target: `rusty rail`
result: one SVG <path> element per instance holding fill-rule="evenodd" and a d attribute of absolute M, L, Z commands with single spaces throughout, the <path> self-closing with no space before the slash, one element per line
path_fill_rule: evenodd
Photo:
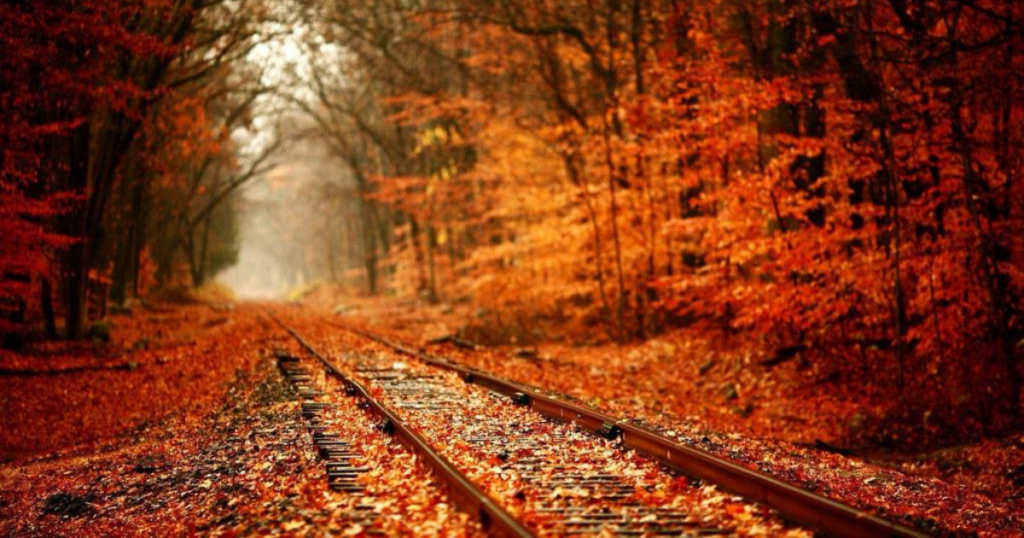
<path fill-rule="evenodd" d="M 653 458 L 667 466 L 689 476 L 716 484 L 725 490 L 775 509 L 786 518 L 826 535 L 841 538 L 865 537 L 928 538 L 929 534 L 896 522 L 889 521 L 865 511 L 792 485 L 761 472 L 744 467 L 696 448 L 684 445 L 649 429 L 544 393 L 539 390 L 460 364 L 450 359 L 435 356 L 358 328 L 332 322 L 336 326 L 438 367 L 459 373 L 464 380 L 508 396 L 546 416 L 558 421 L 572 422 L 589 431 L 604 437 L 620 436 L 623 446 Z"/>
<path fill-rule="evenodd" d="M 489 496 L 481 490 L 434 449 L 430 446 L 428 442 L 401 421 L 392 411 L 372 397 L 367 389 L 357 381 L 350 378 L 326 357 L 317 350 L 298 333 L 275 316 L 270 317 L 293 337 L 304 349 L 319 360 L 330 373 L 340 379 L 368 404 L 372 412 L 379 416 L 392 431 L 396 439 L 422 458 L 447 487 L 449 494 L 456 506 L 478 520 L 488 535 L 512 538 L 534 537 L 532 532 L 520 523 Z"/>

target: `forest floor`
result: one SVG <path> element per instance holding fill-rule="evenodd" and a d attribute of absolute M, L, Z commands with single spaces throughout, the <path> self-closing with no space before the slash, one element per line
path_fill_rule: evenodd
<path fill-rule="evenodd" d="M 344 530 L 344 512 L 325 490 L 319 465 L 294 428 L 299 406 L 286 392 L 267 352 L 283 342 L 283 335 L 262 312 L 265 305 L 196 305 L 160 305 L 111 318 L 110 341 L 32 345 L 17 353 L 0 351 L 0 526 L 0 535 L 225 534 L 299 533 L 305 528 Z M 684 441 L 826 494 L 935 530 L 1010 535 L 1024 524 L 1024 434 L 899 457 L 840 453 L 830 443 L 858 411 L 856 401 L 842 401 L 827 393 L 812 401 L 788 393 L 784 364 L 768 373 L 768 382 L 742 368 L 727 368 L 699 345 L 681 338 L 663 337 L 638 345 L 575 348 L 561 345 L 491 347 L 474 351 L 431 341 L 457 332 L 461 318 L 449 309 L 394 301 L 349 299 L 343 307 L 319 305 L 323 317 L 381 332 L 471 365 L 569 396 L 612 414 L 648 423 Z M 457 518 L 443 513 L 430 516 L 445 521 L 442 533 L 474 533 Z"/>
<path fill-rule="evenodd" d="M 856 393 L 846 390 L 829 373 L 800 371 L 805 366 L 794 360 L 768 369 L 752 356 L 723 356 L 722 349 L 679 332 L 635 344 L 574 346 L 562 344 L 491 346 L 468 349 L 469 341 L 452 341 L 472 316 L 449 305 L 427 305 L 407 301 L 349 298 L 329 309 L 341 322 L 388 335 L 432 353 L 574 399 L 606 413 L 651 425 L 689 444 L 855 505 L 919 518 L 918 525 L 970 530 L 982 523 L 974 516 L 1009 518 L 1012 528 L 1024 528 L 1024 431 L 959 445 L 918 448 L 913 442 L 876 446 L 846 446 L 888 410 L 887 394 Z M 312 294 L 305 302 L 311 307 L 327 310 L 334 297 Z"/>
<path fill-rule="evenodd" d="M 361 498 L 329 491 L 322 466 L 300 417 L 300 401 L 280 374 L 270 351 L 288 347 L 292 340 L 267 316 L 268 305 L 248 304 L 235 308 L 229 305 L 161 306 L 111 318 L 112 334 L 110 342 L 48 344 L 0 354 L 0 516 L 0 536 L 364 535 L 359 516 L 370 510 L 382 516 L 376 527 L 389 535 L 477 536 L 481 531 L 468 517 L 447 505 L 441 489 L 424 467 L 402 450 L 392 438 L 380 432 L 353 399 L 338 408 L 341 420 L 359 438 L 361 453 L 389 463 L 379 467 L 372 506 L 361 505 Z"/>

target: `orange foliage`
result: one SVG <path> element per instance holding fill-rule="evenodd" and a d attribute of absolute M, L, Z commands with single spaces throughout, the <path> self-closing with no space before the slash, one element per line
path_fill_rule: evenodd
<path fill-rule="evenodd" d="M 1013 348 L 1024 334 L 1021 301 L 1024 286 L 1020 181 L 1022 125 L 1020 33 L 1010 29 L 1023 7 L 997 2 L 929 4 L 910 14 L 894 10 L 895 3 L 847 2 L 799 3 L 710 0 L 684 8 L 660 1 L 616 10 L 586 2 L 512 2 L 495 11 L 467 1 L 451 12 L 406 12 L 403 29 L 410 39 L 425 40 L 470 75 L 461 82 L 423 92 L 402 85 L 379 100 L 392 121 L 417 130 L 413 172 L 377 174 L 373 199 L 416 217 L 436 234 L 430 239 L 396 241 L 390 260 L 395 282 L 415 282 L 427 262 L 445 277 L 433 292 L 453 300 L 472 300 L 484 320 L 522 338 L 565 336 L 627 340 L 685 324 L 709 335 L 742 335 L 770 358 L 773 348 L 800 345 L 862 382 L 878 383 L 916 394 L 906 413 L 937 413 L 940 405 L 1018 415 L 1020 379 Z M 440 270 L 416 248 L 447 258 Z M 883 351 L 881 359 L 864 359 L 866 348 Z"/>

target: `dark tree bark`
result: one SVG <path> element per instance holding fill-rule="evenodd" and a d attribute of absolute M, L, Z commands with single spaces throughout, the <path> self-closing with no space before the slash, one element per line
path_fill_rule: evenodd
<path fill-rule="evenodd" d="M 49 278 L 44 276 L 41 280 L 40 296 L 41 306 L 44 317 L 44 326 L 47 339 L 54 340 L 58 338 L 56 325 L 55 314 L 53 306 L 52 287 Z"/>
<path fill-rule="evenodd" d="M 65 271 L 64 292 L 66 299 L 66 311 L 65 330 L 67 338 L 74 339 L 82 336 L 88 317 L 88 293 L 89 237 L 83 233 L 85 227 L 84 214 L 80 212 L 69 214 L 65 219 L 64 233 L 69 236 L 79 238 L 68 249 L 65 256 Z M 73 130 L 70 136 L 70 157 L 68 177 L 68 186 L 72 191 L 84 192 L 88 184 L 90 145 L 90 122 L 86 121 Z"/>

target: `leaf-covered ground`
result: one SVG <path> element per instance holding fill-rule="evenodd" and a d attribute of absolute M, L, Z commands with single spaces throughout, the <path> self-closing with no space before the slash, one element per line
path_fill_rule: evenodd
<path fill-rule="evenodd" d="M 322 462 L 317 460 L 299 417 L 299 401 L 283 382 L 267 351 L 292 345 L 256 304 L 233 308 L 195 305 L 156 307 L 113 317 L 110 341 L 37 345 L 0 357 L 0 535 L 123 535 L 360 533 L 369 530 L 352 523 L 351 501 L 326 489 Z M 727 371 L 685 341 L 664 338 L 625 348 L 593 347 L 492 348 L 476 351 L 425 341 L 453 332 L 454 323 L 441 312 L 368 300 L 340 315 L 323 310 L 322 318 L 365 324 L 498 374 L 562 393 L 605 411 L 647 422 L 682 440 L 848 502 L 869 507 L 927 529 L 1010 536 L 1024 528 L 1024 436 L 1015 436 L 877 462 L 835 453 L 827 446 L 807 446 L 818 438 L 828 439 L 829 421 L 815 416 L 839 417 L 851 403 L 826 393 L 802 404 L 778 385 L 747 384 L 743 371 Z M 372 507 L 383 516 L 376 528 L 384 532 L 459 535 L 478 533 L 464 516 L 446 505 L 436 487 L 410 456 L 381 436 L 360 409 L 341 407 L 334 411 L 340 434 L 359 439 L 369 466 L 375 468 Z M 796 411 L 805 421 L 782 419 Z M 663 374 L 670 363 L 674 375 Z"/>
<path fill-rule="evenodd" d="M 117 434 L 165 419 L 187 410 L 208 411 L 222 404 L 223 395 L 239 371 L 252 371 L 258 360 L 259 339 L 265 337 L 265 327 L 252 312 L 233 312 L 224 307 L 196 306 L 188 307 L 161 307 L 133 315 L 110 317 L 110 341 L 62 342 L 33 345 L 18 353 L 0 351 L 0 408 L 4 409 L 0 417 L 0 459 L 30 456 L 75 444 L 102 443 Z"/>
<path fill-rule="evenodd" d="M 663 472 L 655 462 L 633 452 L 616 449 L 613 442 L 589 435 L 569 425 L 552 423 L 533 411 L 519 407 L 479 386 L 466 383 L 454 373 L 437 371 L 372 341 L 324 322 L 324 316 L 287 308 L 282 313 L 292 326 L 299 327 L 305 338 L 353 378 L 357 379 L 467 476 L 542 536 L 559 536 L 573 531 L 549 510 L 569 506 L 604 510 L 651 510 L 646 515 L 654 518 L 654 510 L 673 510 L 686 514 L 688 526 L 702 529 L 706 535 L 725 534 L 743 536 L 809 536 L 808 530 L 787 524 L 773 511 L 721 491 L 713 484 L 692 485 L 689 480 Z M 632 490 L 623 502 L 629 509 L 600 500 L 601 491 L 575 485 L 568 479 L 553 491 L 521 475 L 514 463 L 520 458 L 546 460 L 545 482 L 557 479 L 562 471 L 579 466 L 621 477 Z M 420 401 L 408 393 L 409 385 L 389 389 L 387 382 L 406 376 L 415 383 L 426 383 L 444 403 L 437 408 L 425 408 Z M 511 439 L 504 439 L 510 428 L 517 432 Z"/>
<path fill-rule="evenodd" d="M 868 420 L 865 402 L 851 395 L 813 389 L 787 381 L 786 368 L 797 368 L 790 362 L 768 372 L 754 361 L 716 360 L 716 353 L 705 344 L 672 335 L 625 347 L 544 345 L 535 348 L 501 347 L 471 350 L 449 343 L 430 343 L 456 331 L 460 319 L 440 308 L 426 309 L 403 304 L 353 301 L 335 315 L 339 323 L 351 323 L 420 345 L 423 349 L 531 385 L 557 392 L 609 413 L 651 425 L 683 441 L 789 481 L 927 530 L 1016 536 L 1024 526 L 1024 433 L 939 451 L 849 455 L 832 443 L 857 422 Z"/>
<path fill-rule="evenodd" d="M 353 509 L 369 509 L 378 515 L 373 527 L 389 534 L 461 536 L 480 534 L 467 517 L 444 503 L 441 491 L 415 459 L 389 439 L 373 431 L 373 423 L 353 404 L 336 411 L 344 434 L 359 439 L 366 465 L 376 470 L 366 496 L 357 497 L 327 489 L 323 462 L 317 459 L 308 432 L 301 421 L 299 398 L 288 388 L 267 351 L 288 344 L 284 334 L 254 306 L 230 310 L 191 305 L 116 317 L 111 343 L 65 346 L 4 356 L 5 365 L 20 374 L 0 376 L 0 411 L 5 422 L 0 443 L 8 460 L 0 468 L 0 536 L 221 535 L 363 535 L 371 529 L 355 520 Z M 131 360 L 139 364 L 130 368 L 93 368 Z M 89 368 L 57 374 L 41 370 L 64 370 L 73 366 Z M 133 343 L 147 338 L 148 351 Z"/>

